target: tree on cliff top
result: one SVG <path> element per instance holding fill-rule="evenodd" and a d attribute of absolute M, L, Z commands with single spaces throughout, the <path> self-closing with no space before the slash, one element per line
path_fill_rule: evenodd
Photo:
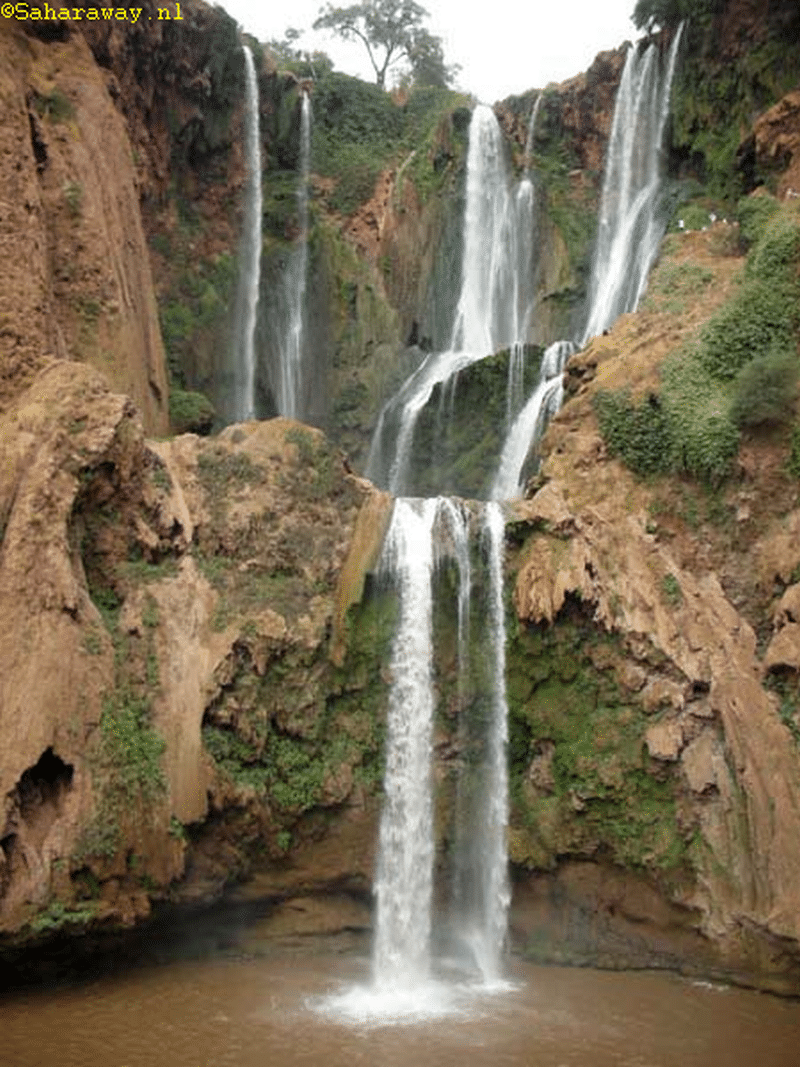
<path fill-rule="evenodd" d="M 454 72 L 444 64 L 441 39 L 431 34 L 422 24 L 429 13 L 413 0 L 364 0 L 348 7 L 335 7 L 330 4 L 323 8 L 313 25 L 313 29 L 327 29 L 346 40 L 360 40 L 365 46 L 379 86 L 384 89 L 387 72 L 391 66 L 403 60 L 410 62 L 413 81 L 426 85 L 450 85 Z"/>

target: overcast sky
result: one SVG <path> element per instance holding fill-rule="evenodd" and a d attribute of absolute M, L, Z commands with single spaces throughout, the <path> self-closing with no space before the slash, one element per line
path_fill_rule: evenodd
<path fill-rule="evenodd" d="M 521 0 L 491 0 L 476 9 L 459 0 L 419 0 L 430 14 L 427 27 L 443 40 L 446 63 L 462 65 L 457 86 L 488 103 L 533 88 L 541 88 L 552 81 L 562 81 L 585 70 L 599 51 L 613 48 L 638 36 L 630 18 L 636 0 Z M 287 26 L 307 31 L 298 44 L 305 50 L 321 49 L 329 54 L 338 70 L 372 81 L 374 77 L 363 45 L 340 43 L 336 38 L 313 33 L 310 28 L 323 4 L 320 0 L 220 0 L 222 6 L 250 33 L 261 41 L 282 37 Z M 339 0 L 339 6 L 347 6 L 349 0 Z"/>

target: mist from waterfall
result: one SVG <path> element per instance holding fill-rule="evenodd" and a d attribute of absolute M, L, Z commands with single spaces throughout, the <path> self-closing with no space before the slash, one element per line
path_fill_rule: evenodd
<path fill-rule="evenodd" d="M 258 82 L 251 50 L 247 45 L 242 45 L 245 73 L 245 157 L 246 179 L 243 230 L 240 255 L 241 262 L 235 307 L 234 340 L 234 368 L 231 397 L 229 401 L 231 421 L 243 421 L 256 418 L 255 401 L 257 368 L 256 335 L 260 286 L 262 239 L 261 228 L 262 216 L 261 153 Z"/>
<path fill-rule="evenodd" d="M 312 112 L 309 94 L 304 91 L 301 98 L 300 131 L 300 148 L 296 197 L 297 203 L 298 235 L 295 246 L 290 254 L 284 278 L 283 299 L 285 326 L 278 339 L 277 364 L 273 371 L 273 391 L 279 415 L 301 419 L 305 417 L 304 390 L 307 385 L 304 372 L 304 360 L 306 297 L 308 266 L 309 193 Z"/>

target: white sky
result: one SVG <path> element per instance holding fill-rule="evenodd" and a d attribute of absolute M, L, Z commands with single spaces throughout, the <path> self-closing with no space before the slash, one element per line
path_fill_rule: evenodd
<path fill-rule="evenodd" d="M 637 33 L 630 19 L 636 0 L 492 0 L 472 9 L 472 15 L 463 0 L 418 0 L 431 15 L 425 26 L 442 39 L 446 63 L 462 65 L 456 85 L 486 103 L 569 78 L 587 69 L 597 52 L 620 46 L 623 41 L 636 39 Z M 374 77 L 364 47 L 359 43 L 347 44 L 334 37 L 314 33 L 310 27 L 325 3 L 321 0 L 217 0 L 247 31 L 261 41 L 282 38 L 287 26 L 306 31 L 297 45 L 305 50 L 323 49 L 331 57 L 337 70 L 372 81 Z M 353 0 L 340 0 L 333 6 L 346 6 Z"/>

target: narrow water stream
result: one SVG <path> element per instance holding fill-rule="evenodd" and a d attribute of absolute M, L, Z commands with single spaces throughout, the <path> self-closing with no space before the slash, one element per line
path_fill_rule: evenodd
<path fill-rule="evenodd" d="M 379 1064 L 383 1067 L 672 1067 L 795 1067 L 800 1047 L 800 1004 L 749 991 L 719 987 L 656 973 L 618 973 L 512 965 L 513 987 L 491 995 L 452 986 L 450 1011 L 433 1018 L 390 1025 L 343 1023 L 329 1010 L 330 998 L 370 978 L 369 958 L 307 948 L 275 951 L 261 957 L 217 958 L 142 968 L 72 988 L 28 992 L 0 1001 L 0 1059 L 5 1067 L 290 1067 L 303 1064 L 337 1067 Z"/>

